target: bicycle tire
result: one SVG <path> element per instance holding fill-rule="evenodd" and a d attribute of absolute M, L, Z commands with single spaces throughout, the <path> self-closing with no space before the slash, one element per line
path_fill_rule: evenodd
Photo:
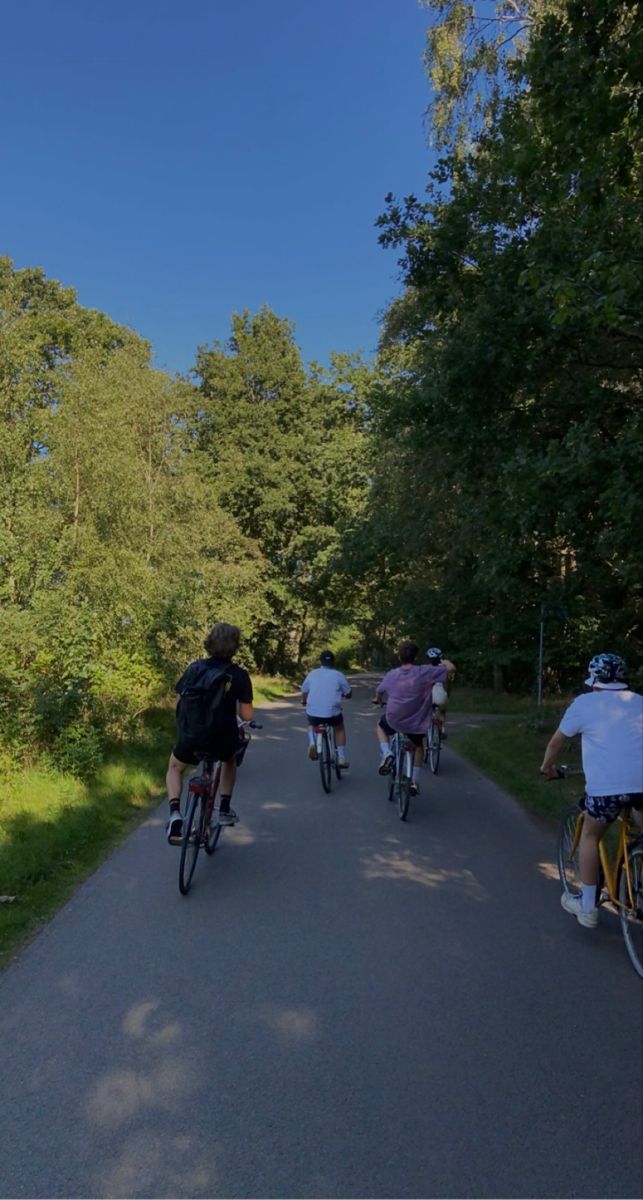
<path fill-rule="evenodd" d="M 335 753 L 334 768 L 337 780 L 341 780 L 342 776 L 342 770 L 337 758 L 337 752 L 335 747 Z"/>
<path fill-rule="evenodd" d="M 579 846 L 572 850 L 574 843 L 578 821 L 583 815 L 576 803 L 565 809 L 561 817 L 557 843 L 557 861 L 560 880 L 562 887 L 567 894 L 574 895 L 580 895 L 581 884 L 579 868 Z"/>
<path fill-rule="evenodd" d="M 182 895 L 187 895 L 190 888 L 200 848 L 201 836 L 201 813 L 200 796 L 195 792 L 189 792 L 189 797 L 186 815 L 184 822 L 184 832 L 182 841 L 179 868 L 179 889 Z"/>
<path fill-rule="evenodd" d="M 210 794 L 212 802 L 210 809 L 210 820 L 205 830 L 204 849 L 209 856 L 213 855 L 221 834 L 222 827 L 218 822 L 212 823 L 212 815 L 215 801 L 220 779 L 221 769 L 220 764 L 218 764 L 210 786 Z"/>
<path fill-rule="evenodd" d="M 431 724 L 430 734 L 429 755 L 430 768 L 433 774 L 437 775 L 439 767 L 442 740 L 440 724 L 434 719 Z"/>
<path fill-rule="evenodd" d="M 323 790 L 327 794 L 331 793 L 332 783 L 332 768 L 330 746 L 330 739 L 325 729 L 322 735 L 321 755 L 319 755 L 320 773 Z"/>
<path fill-rule="evenodd" d="M 622 931 L 628 955 L 636 973 L 643 979 L 643 842 L 638 842 L 628 850 L 629 873 L 632 883 L 634 908 L 630 908 L 625 865 L 621 867 L 618 886 L 619 912 Z"/>
<path fill-rule="evenodd" d="M 406 821 L 408 813 L 410 801 L 410 780 L 403 774 L 396 783 L 397 798 L 398 804 L 398 813 L 401 821 Z"/>

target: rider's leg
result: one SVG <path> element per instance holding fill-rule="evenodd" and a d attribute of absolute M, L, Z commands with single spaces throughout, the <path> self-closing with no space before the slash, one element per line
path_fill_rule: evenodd
<path fill-rule="evenodd" d="M 183 824 L 180 812 L 180 800 L 182 788 L 182 774 L 188 764 L 184 763 L 171 752 L 166 777 L 166 783 L 170 814 L 167 829 L 168 840 L 180 839 L 183 831 Z"/>
<path fill-rule="evenodd" d="M 596 890 L 599 874 L 599 845 L 607 829 L 607 822 L 599 820 L 591 816 L 586 812 L 584 816 L 579 845 L 579 869 L 582 891 L 582 911 L 587 912 L 596 908 Z"/>
<path fill-rule="evenodd" d="M 182 762 L 171 752 L 166 777 L 166 781 L 167 793 L 170 806 L 170 811 L 178 810 L 180 806 L 180 799 L 182 788 L 182 774 L 188 764 Z"/>
<path fill-rule="evenodd" d="M 221 824 L 233 824 L 237 819 L 237 814 L 231 807 L 231 798 L 236 776 L 237 767 L 235 757 L 222 762 L 221 767 L 220 793 L 219 806 L 219 820 Z"/>
<path fill-rule="evenodd" d="M 342 763 L 346 765 L 345 749 L 346 747 L 346 733 L 344 724 L 342 720 L 342 723 L 335 726 L 335 740 L 337 752 L 337 757 L 338 763 Z"/>
<path fill-rule="evenodd" d="M 378 741 L 381 754 L 378 770 L 380 774 L 386 774 L 390 773 L 393 758 L 389 740 L 392 735 L 392 730 L 386 723 L 383 716 L 376 726 L 376 734 Z"/>

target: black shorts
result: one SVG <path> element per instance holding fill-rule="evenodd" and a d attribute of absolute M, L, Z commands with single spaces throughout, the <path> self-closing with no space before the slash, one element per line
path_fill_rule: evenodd
<path fill-rule="evenodd" d="M 423 733 L 417 734 L 404 732 L 403 735 L 416 746 L 421 746 L 423 743 L 425 735 Z M 379 719 L 379 725 L 388 736 L 393 736 L 397 731 L 387 722 L 385 715 Z"/>
<path fill-rule="evenodd" d="M 343 727 L 344 722 L 342 712 L 331 716 L 325 717 L 312 716 L 307 714 L 307 718 L 309 725 L 316 726 L 324 724 L 339 728 Z"/>
<path fill-rule="evenodd" d="M 175 745 L 172 752 L 179 761 L 188 765 L 195 765 L 205 758 L 226 762 L 232 760 L 239 747 L 239 734 L 236 716 L 233 723 L 226 722 L 211 745 L 207 747 L 199 747 L 187 742 L 183 743 L 179 742 Z"/>

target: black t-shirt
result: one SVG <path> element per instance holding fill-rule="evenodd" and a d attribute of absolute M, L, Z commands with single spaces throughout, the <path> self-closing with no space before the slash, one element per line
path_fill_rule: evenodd
<path fill-rule="evenodd" d="M 190 682 L 191 673 L 200 673 L 205 663 L 209 667 L 225 667 L 229 672 L 231 679 L 231 688 L 224 696 L 221 705 L 221 710 L 224 715 L 236 718 L 237 708 L 237 702 L 246 703 L 253 703 L 253 692 L 251 679 L 247 671 L 236 664 L 212 657 L 197 659 L 190 664 L 177 684 L 175 690 L 181 696 Z"/>

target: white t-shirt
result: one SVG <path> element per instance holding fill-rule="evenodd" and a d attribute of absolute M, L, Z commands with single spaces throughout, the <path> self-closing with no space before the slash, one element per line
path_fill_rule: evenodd
<path fill-rule="evenodd" d="M 306 710 L 307 714 L 322 718 L 336 715 L 342 712 L 341 702 L 342 698 L 350 693 L 351 687 L 344 675 L 334 668 L 321 666 L 309 672 L 301 686 L 301 691 L 307 694 Z"/>
<path fill-rule="evenodd" d="M 627 689 L 619 690 L 599 690 L 577 697 L 564 714 L 559 727 L 561 732 L 569 737 L 582 733 L 582 760 L 588 796 L 604 796 L 643 792 L 643 697 Z"/>

